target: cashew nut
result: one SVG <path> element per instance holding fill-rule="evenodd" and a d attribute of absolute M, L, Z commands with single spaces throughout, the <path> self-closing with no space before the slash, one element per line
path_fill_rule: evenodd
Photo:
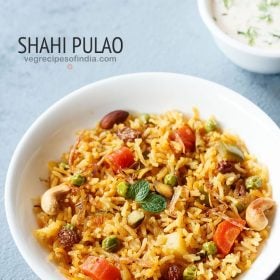
<path fill-rule="evenodd" d="M 43 211 L 49 215 L 55 215 L 58 211 L 59 208 L 58 199 L 63 195 L 70 191 L 71 188 L 67 185 L 63 184 L 60 184 L 60 185 L 53 187 L 49 189 L 42 195 L 41 200 L 41 207 Z"/>
<path fill-rule="evenodd" d="M 264 212 L 269 209 L 273 207 L 275 203 L 272 199 L 268 198 L 258 198 L 250 203 L 246 210 L 246 220 L 250 227 L 256 231 L 260 231 L 264 229 L 267 225 L 268 224 L 268 220 Z"/>

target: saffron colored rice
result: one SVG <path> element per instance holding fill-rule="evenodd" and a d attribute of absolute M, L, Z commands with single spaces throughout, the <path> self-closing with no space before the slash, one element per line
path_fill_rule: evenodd
<path fill-rule="evenodd" d="M 244 195 L 249 202 L 259 197 L 272 197 L 267 170 L 250 154 L 242 140 L 235 135 L 225 132 L 220 128 L 209 132 L 205 131 L 205 120 L 200 119 L 198 111 L 194 109 L 194 114 L 190 118 L 180 112 L 172 111 L 159 115 L 151 114 L 148 122 L 139 116 L 130 115 L 124 123 L 114 125 L 113 129 L 103 130 L 99 124 L 93 129 L 83 130 L 78 133 L 77 140 L 67 152 L 49 164 L 49 176 L 46 189 L 64 183 L 70 185 L 72 190 L 60 200 L 60 211 L 55 215 L 49 215 L 42 211 L 38 200 L 34 208 L 39 228 L 34 230 L 35 237 L 49 252 L 49 260 L 54 261 L 67 279 L 91 279 L 81 271 L 81 266 L 88 256 L 102 257 L 120 269 L 123 280 L 161 279 L 164 267 L 177 262 L 183 267 L 193 264 L 197 267 L 196 279 L 201 280 L 219 279 L 224 280 L 234 278 L 251 267 L 259 252 L 261 245 L 268 236 L 269 226 L 261 231 L 254 231 L 247 225 L 236 240 L 230 253 L 225 256 L 218 254 L 202 257 L 198 253 L 205 242 L 213 240 L 213 235 L 219 223 L 228 218 L 241 218 L 245 220 L 245 211 L 238 212 L 236 205 L 237 198 L 234 192 L 234 185 L 240 179 L 255 175 L 262 179 L 262 188 L 249 190 Z M 167 199 L 167 208 L 159 214 L 145 212 L 145 219 L 139 227 L 133 228 L 128 225 L 127 218 L 132 211 L 141 207 L 138 203 L 117 195 L 117 184 L 122 181 L 132 182 L 143 179 L 148 181 L 153 192 L 155 182 L 163 182 L 165 175 L 171 173 L 180 176 L 180 184 L 174 187 L 173 202 Z M 223 173 L 216 171 L 220 159 L 217 144 L 221 141 L 233 144 L 241 149 L 245 157 L 244 161 L 235 163 L 235 172 Z M 116 174 L 106 162 L 106 156 L 125 145 L 133 152 L 136 165 Z M 181 143 L 170 140 L 170 133 L 186 124 L 196 133 L 196 150 L 191 153 L 183 153 Z M 81 238 L 69 251 L 62 247 L 58 239 L 58 233 L 65 224 L 72 224 L 78 231 Z M 122 246 L 115 254 L 102 250 L 102 239 L 114 234 L 121 240 Z M 141 132 L 142 136 L 131 141 L 122 141 L 115 132 L 125 127 L 129 127 Z M 175 232 L 183 243 L 181 252 L 167 245 L 168 236 Z M 71 186 L 70 177 L 77 172 L 86 177 L 86 183 L 79 187 Z M 70 166 L 63 168 L 61 162 L 65 162 Z M 210 205 L 205 202 L 205 196 L 209 197 Z"/>

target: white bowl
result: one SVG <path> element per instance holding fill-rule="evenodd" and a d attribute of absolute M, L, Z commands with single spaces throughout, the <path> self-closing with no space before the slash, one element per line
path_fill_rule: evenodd
<path fill-rule="evenodd" d="M 116 109 L 123 109 L 132 111 L 161 113 L 173 109 L 178 109 L 190 115 L 194 106 L 199 107 L 202 117 L 206 118 L 214 114 L 224 127 L 236 133 L 245 140 L 251 152 L 267 165 L 270 172 L 270 178 L 273 188 L 273 197 L 280 206 L 280 176 L 279 167 L 280 151 L 279 147 L 280 139 L 279 128 L 266 114 L 248 100 L 227 88 L 211 82 L 194 77 L 176 74 L 162 73 L 141 73 L 116 77 L 93 83 L 70 94 L 55 104 L 39 117 L 26 133 L 16 148 L 10 164 L 6 180 L 5 193 L 6 214 L 12 235 L 19 250 L 28 264 L 41 279 L 63 279 L 62 275 L 55 269 L 55 265 L 47 261 L 47 253 L 33 237 L 32 232 L 37 226 L 32 209 L 32 199 L 42 194 L 45 189 L 38 178 L 46 178 L 48 161 L 59 158 L 62 152 L 66 151 L 74 140 L 76 130 L 93 127 L 98 120 L 106 113 Z M 280 220 L 279 212 L 277 209 L 273 222 L 271 234 L 264 247 L 261 254 L 248 272 L 243 275 L 243 279 L 263 280 L 273 272 L 280 262 L 279 252 Z"/>
<path fill-rule="evenodd" d="M 254 47 L 249 46 L 234 39 L 222 31 L 213 19 L 211 4 L 212 0 L 198 0 L 198 5 L 200 14 L 203 21 L 211 33 L 220 49 L 232 62 L 241 67 L 247 70 L 254 72 L 266 74 L 271 74 L 280 73 L 280 50 L 271 50 Z"/>

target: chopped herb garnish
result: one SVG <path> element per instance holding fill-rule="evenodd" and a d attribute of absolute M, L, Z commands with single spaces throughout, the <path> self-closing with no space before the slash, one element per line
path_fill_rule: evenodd
<path fill-rule="evenodd" d="M 224 5 L 228 10 L 232 4 L 232 0 L 223 0 Z"/>
<path fill-rule="evenodd" d="M 216 21 L 217 21 L 217 19 L 214 15 L 213 17 L 213 20 Z"/>
<path fill-rule="evenodd" d="M 273 20 L 271 15 L 270 14 L 266 14 L 259 17 L 262 21 L 263 20 L 267 22 L 267 23 L 271 23 Z"/>
<path fill-rule="evenodd" d="M 271 6 L 272 7 L 280 6 L 280 0 L 266 0 L 262 1 L 258 6 L 258 8 L 260 11 L 267 12 Z"/>
<path fill-rule="evenodd" d="M 271 0 L 270 3 L 270 5 L 275 7 L 276 6 L 280 6 L 280 0 Z"/>
<path fill-rule="evenodd" d="M 278 34 L 272 33 L 272 36 L 276 38 L 280 39 L 280 34 Z"/>
<path fill-rule="evenodd" d="M 255 40 L 258 34 L 257 33 L 255 29 L 256 28 L 250 27 L 246 30 L 248 31 L 237 31 L 237 34 L 242 35 L 247 38 L 248 42 L 249 45 L 252 46 L 255 44 Z"/>
<path fill-rule="evenodd" d="M 258 9 L 263 12 L 267 12 L 269 8 L 269 3 L 268 5 L 267 1 L 264 1 L 262 2 L 258 5 Z"/>
<path fill-rule="evenodd" d="M 265 43 L 270 46 L 272 45 L 272 42 L 270 41 L 265 40 L 264 43 Z"/>

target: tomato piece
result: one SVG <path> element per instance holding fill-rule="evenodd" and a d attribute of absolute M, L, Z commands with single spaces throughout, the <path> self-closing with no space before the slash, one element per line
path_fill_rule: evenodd
<path fill-rule="evenodd" d="M 121 280 L 121 275 L 119 269 L 110 263 L 105 259 L 101 258 L 97 258 L 93 256 L 89 256 L 86 260 L 81 266 L 81 269 L 84 274 L 90 277 L 94 280 Z"/>
<path fill-rule="evenodd" d="M 178 129 L 171 135 L 171 139 L 172 139 L 179 142 L 180 143 L 182 143 L 184 147 L 184 152 L 190 152 L 194 151 L 195 147 L 195 143 L 196 139 L 194 131 L 187 125 L 184 126 Z"/>
<path fill-rule="evenodd" d="M 129 148 L 125 147 L 122 147 L 122 148 L 116 151 L 115 151 L 108 156 L 107 155 L 107 160 L 115 172 L 119 172 L 123 169 L 127 168 L 133 165 L 134 161 L 134 157 L 132 152 Z"/>
<path fill-rule="evenodd" d="M 247 222 L 241 219 L 237 220 L 232 219 L 233 223 L 229 221 L 225 220 L 218 225 L 213 237 L 213 240 L 217 246 L 220 253 L 224 254 L 222 255 L 227 255 L 230 251 L 236 239 L 243 229 L 236 224 L 240 224 L 242 226 L 244 226 Z"/>

